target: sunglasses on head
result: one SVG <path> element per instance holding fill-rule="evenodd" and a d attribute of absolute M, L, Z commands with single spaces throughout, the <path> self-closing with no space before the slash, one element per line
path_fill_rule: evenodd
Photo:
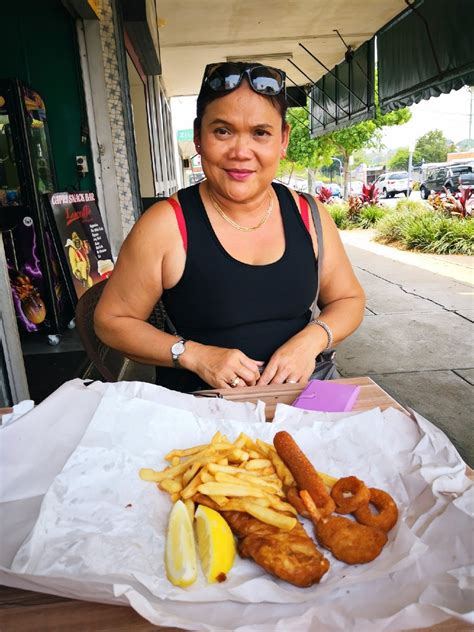
<path fill-rule="evenodd" d="M 237 88 L 241 83 L 245 74 L 252 89 L 258 93 L 267 96 L 276 96 L 282 92 L 285 88 L 285 73 L 278 69 L 269 66 L 261 65 L 248 65 L 229 62 L 225 63 L 207 64 L 204 75 L 204 84 L 216 92 L 229 92 Z"/>

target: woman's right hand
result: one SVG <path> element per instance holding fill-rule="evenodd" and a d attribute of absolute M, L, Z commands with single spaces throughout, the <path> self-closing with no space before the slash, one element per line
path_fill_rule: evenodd
<path fill-rule="evenodd" d="M 186 350 L 180 358 L 180 362 L 183 367 L 194 372 L 205 382 L 214 388 L 228 388 L 232 386 L 252 386 L 256 384 L 260 376 L 259 367 L 263 365 L 262 361 L 253 360 L 237 349 L 230 349 L 200 344 L 193 341 L 186 341 Z M 235 383 L 238 377 L 239 382 Z"/>

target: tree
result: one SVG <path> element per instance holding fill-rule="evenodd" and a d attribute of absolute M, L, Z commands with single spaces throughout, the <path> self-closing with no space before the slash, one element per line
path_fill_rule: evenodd
<path fill-rule="evenodd" d="M 307 122 L 307 112 L 302 108 L 291 108 L 288 120 L 292 127 L 287 155 L 289 159 L 311 169 L 324 164 L 331 164 L 331 156 L 337 156 L 342 160 L 344 172 L 344 194 L 348 196 L 349 182 L 349 162 L 351 157 L 355 152 L 365 148 L 378 147 L 381 141 L 381 128 L 385 126 L 400 125 L 408 121 L 411 117 L 410 111 L 406 108 L 385 114 L 378 114 L 375 119 L 366 121 L 338 130 L 326 134 L 314 139 L 310 138 Z"/>
<path fill-rule="evenodd" d="M 459 141 L 456 146 L 457 151 L 463 152 L 467 151 L 474 150 L 474 139 L 464 139 L 460 141 Z"/>
<path fill-rule="evenodd" d="M 394 156 L 389 160 L 388 165 L 389 169 L 394 171 L 401 170 L 408 170 L 409 154 L 409 149 L 406 147 L 402 148 L 398 148 Z"/>
<path fill-rule="evenodd" d="M 409 150 L 408 146 L 403 148 L 399 148 L 391 159 L 389 160 L 388 165 L 389 169 L 395 171 L 408 171 L 409 155 Z M 412 160 L 414 165 L 421 163 L 422 159 L 420 155 L 417 151 L 414 151 Z"/>
<path fill-rule="evenodd" d="M 312 139 L 309 131 L 307 111 L 303 108 L 291 108 L 288 112 L 287 118 L 291 128 L 290 141 L 287 150 L 287 159 L 303 167 L 308 169 L 309 179 L 313 178 L 313 170 L 320 166 L 331 164 L 331 152 L 327 144 L 318 142 L 319 139 Z"/>
<path fill-rule="evenodd" d="M 438 129 L 429 131 L 418 139 L 415 146 L 415 151 L 419 156 L 419 161 L 423 160 L 426 162 L 445 162 L 447 159 L 447 153 L 455 150 L 455 145 L 445 137 L 442 131 Z"/>

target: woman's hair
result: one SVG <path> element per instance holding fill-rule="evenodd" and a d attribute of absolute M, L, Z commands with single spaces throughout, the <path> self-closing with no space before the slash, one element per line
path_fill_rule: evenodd
<path fill-rule="evenodd" d="M 202 120 L 207 106 L 215 100 L 227 95 L 231 91 L 218 92 L 210 88 L 204 77 L 197 100 L 196 117 L 194 121 L 194 128 L 195 132 L 199 133 L 201 128 Z M 284 89 L 278 95 L 274 96 L 261 95 L 270 100 L 272 104 L 282 117 L 282 129 L 284 129 L 286 124 L 286 113 L 288 106 Z M 264 64 L 240 62 L 236 62 L 245 69 L 257 66 L 261 66 Z M 248 76 L 245 73 L 243 79 L 249 83 Z"/>

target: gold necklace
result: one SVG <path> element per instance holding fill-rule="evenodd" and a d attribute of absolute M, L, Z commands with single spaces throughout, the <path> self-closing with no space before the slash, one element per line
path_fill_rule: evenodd
<path fill-rule="evenodd" d="M 265 224 L 269 217 L 272 211 L 273 207 L 273 198 L 269 192 L 269 204 L 265 212 L 260 220 L 256 225 L 252 227 L 248 227 L 242 226 L 234 221 L 228 216 L 226 214 L 219 205 L 209 190 L 208 193 L 209 197 L 215 209 L 221 217 L 233 227 L 238 230 L 245 232 L 250 232 L 256 230 Z"/>

